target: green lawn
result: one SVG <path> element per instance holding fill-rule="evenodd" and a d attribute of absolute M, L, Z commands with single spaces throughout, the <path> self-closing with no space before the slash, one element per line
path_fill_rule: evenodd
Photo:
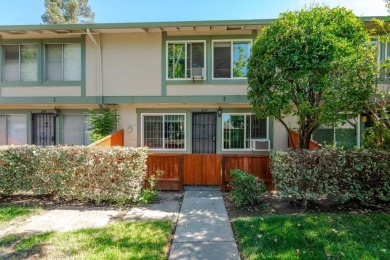
<path fill-rule="evenodd" d="M 0 227 L 1 227 L 12 221 L 22 218 L 26 217 L 34 213 L 41 211 L 41 208 L 37 207 L 32 207 L 12 206 L 0 206 Z"/>
<path fill-rule="evenodd" d="M 376 213 L 374 214 L 314 214 L 292 215 L 272 215 L 263 217 L 243 218 L 239 219 L 234 222 L 233 226 L 240 252 L 246 259 L 337 259 L 341 258 L 348 259 L 390 259 L 390 215 L 383 213 Z"/>
<path fill-rule="evenodd" d="M 31 256 L 37 254 L 41 257 L 48 259 L 166 259 L 173 228 L 172 222 L 168 221 L 147 221 L 143 222 L 121 222 L 109 225 L 102 228 L 93 228 L 83 229 L 76 231 L 62 233 L 56 232 L 50 232 L 27 237 L 20 237 L 13 235 L 0 239 L 0 246 L 7 247 L 7 251 L 13 251 L 12 257 L 18 258 Z"/>

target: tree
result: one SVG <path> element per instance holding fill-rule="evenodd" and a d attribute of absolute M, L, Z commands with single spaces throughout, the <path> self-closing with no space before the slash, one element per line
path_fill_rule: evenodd
<path fill-rule="evenodd" d="M 311 8 L 293 12 L 282 13 L 279 18 L 261 31 L 254 44 L 248 66 L 248 98 L 253 108 L 254 114 L 260 117 L 272 116 L 283 124 L 288 132 L 289 127 L 285 117 L 292 114 L 297 118 L 298 132 L 300 140 L 298 147 L 308 149 L 312 133 L 321 125 L 336 125 L 354 117 L 358 114 L 371 95 L 374 81 L 376 57 L 372 47 L 369 43 L 369 37 L 361 20 L 355 16 L 352 12 L 340 7 L 332 9 L 328 7 L 316 6 Z"/>
<path fill-rule="evenodd" d="M 116 127 L 116 124 L 119 120 L 119 115 L 117 114 L 117 110 L 111 111 L 110 109 L 106 108 L 102 108 L 98 109 L 91 109 L 89 110 L 88 119 L 88 123 L 89 123 L 91 127 L 90 136 L 92 141 L 94 142 L 99 140 L 111 134 L 113 129 Z"/>
<path fill-rule="evenodd" d="M 47 24 L 67 24 L 90 23 L 94 23 L 94 18 L 95 14 L 92 12 L 91 8 L 88 4 L 88 0 L 45 0 L 45 13 L 41 17 L 43 22 Z"/>
<path fill-rule="evenodd" d="M 363 134 L 364 142 L 364 146 L 369 148 L 390 149 L 390 106 L 389 102 L 390 98 L 390 84 L 380 84 L 380 79 L 390 79 L 390 58 L 383 55 L 377 69 L 377 75 L 375 83 L 373 86 L 373 98 L 365 106 L 365 111 L 370 117 L 373 125 L 365 130 Z M 375 18 L 371 20 L 378 26 L 379 30 L 372 30 L 373 37 L 376 36 L 376 41 L 384 47 L 390 43 L 390 25 L 384 21 Z M 390 10 L 390 2 L 385 0 L 388 11 Z"/>

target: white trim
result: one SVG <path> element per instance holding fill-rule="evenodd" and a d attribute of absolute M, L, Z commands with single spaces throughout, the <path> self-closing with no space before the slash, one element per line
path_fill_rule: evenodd
<path fill-rule="evenodd" d="M 218 40 L 212 40 L 211 48 L 212 56 L 211 54 L 212 62 L 212 66 L 211 79 L 214 80 L 232 80 L 243 79 L 247 79 L 247 77 L 233 77 L 233 58 L 234 60 L 233 53 L 233 43 L 236 42 L 249 42 L 249 47 L 250 53 L 253 44 L 253 40 L 251 39 L 220 39 Z M 231 61 L 230 66 L 231 64 L 230 78 L 215 78 L 214 75 L 214 43 L 217 42 L 226 42 L 230 43 L 231 55 Z"/>
<path fill-rule="evenodd" d="M 162 128 L 163 134 L 163 143 L 162 148 L 149 148 L 150 151 L 186 151 L 187 143 L 187 138 L 186 119 L 186 113 L 141 113 L 141 146 L 144 146 L 144 117 L 147 116 L 161 116 L 163 119 L 163 130 Z M 164 122 L 165 124 L 164 117 L 166 115 L 183 115 L 184 117 L 183 125 L 184 127 L 184 148 L 182 149 L 174 149 L 164 148 L 165 146 L 165 136 L 164 138 L 165 133 Z"/>
<path fill-rule="evenodd" d="M 246 146 L 247 137 L 246 134 L 246 116 L 256 116 L 251 113 L 222 113 L 222 125 L 221 129 L 222 133 L 222 151 L 235 151 L 239 152 L 246 151 L 270 151 L 271 141 L 269 138 L 269 117 L 266 118 L 266 138 L 261 139 L 257 138 L 251 139 L 253 138 L 250 138 L 250 142 L 252 142 L 252 140 L 267 140 L 269 143 L 268 147 L 270 148 L 266 150 L 262 149 L 260 149 L 255 150 L 252 148 L 243 148 L 228 149 L 224 148 L 224 115 L 228 115 L 232 116 L 237 115 L 243 115 L 245 120 L 244 127 L 244 147 Z"/>
<path fill-rule="evenodd" d="M 187 44 L 190 43 L 203 43 L 204 49 L 204 69 L 206 72 L 207 64 L 207 58 L 206 54 L 207 50 L 206 40 L 186 40 L 182 41 L 178 40 L 178 41 L 173 40 L 171 41 L 166 41 L 166 49 L 165 51 L 166 55 L 165 65 L 166 63 L 165 77 L 167 81 L 172 81 L 185 80 L 189 81 L 193 79 L 191 77 L 187 79 Z M 185 78 L 168 78 L 168 70 L 169 66 L 168 62 L 169 62 L 168 50 L 168 46 L 170 43 L 179 44 L 184 44 L 185 48 L 185 73 L 184 71 Z M 207 80 L 207 73 L 205 73 L 205 76 L 203 80 Z"/>

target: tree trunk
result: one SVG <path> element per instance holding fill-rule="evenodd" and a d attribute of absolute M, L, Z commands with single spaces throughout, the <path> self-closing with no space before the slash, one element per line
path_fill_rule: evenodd
<path fill-rule="evenodd" d="M 313 131 L 308 130 L 306 127 L 302 127 L 302 129 L 298 132 L 299 138 L 299 149 L 309 149 L 310 145 L 311 137 Z"/>

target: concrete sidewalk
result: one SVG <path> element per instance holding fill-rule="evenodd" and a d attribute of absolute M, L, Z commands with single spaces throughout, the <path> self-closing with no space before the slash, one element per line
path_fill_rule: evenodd
<path fill-rule="evenodd" d="M 51 231 L 58 231 L 62 232 L 75 230 L 83 228 L 96 228 L 105 226 L 111 222 L 120 221 L 170 220 L 175 223 L 178 218 L 182 194 L 176 193 L 161 192 L 159 195 L 159 202 L 155 204 L 141 205 L 135 206 L 129 210 L 121 209 L 114 209 L 99 207 L 89 207 L 65 206 L 50 210 L 45 210 L 40 214 L 34 215 L 21 222 L 12 223 L 4 228 L 0 229 L 0 238 L 12 234 L 36 234 Z M 0 260 L 2 258 L 0 249 Z"/>
<path fill-rule="evenodd" d="M 216 190 L 187 190 L 185 193 L 183 203 L 181 208 L 171 249 L 169 259 L 211 259 L 215 260 L 222 259 L 240 259 L 238 251 L 221 193 Z"/>

